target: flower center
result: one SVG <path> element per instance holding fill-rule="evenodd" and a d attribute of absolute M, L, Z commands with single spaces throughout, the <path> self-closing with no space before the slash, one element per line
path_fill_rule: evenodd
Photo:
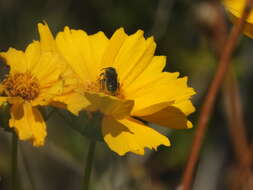
<path fill-rule="evenodd" d="M 33 100 L 37 97 L 38 97 L 40 91 L 39 84 L 38 80 L 35 78 L 29 73 L 17 73 L 12 76 L 8 76 L 3 82 L 3 84 L 5 88 L 5 92 L 8 96 L 15 97 L 20 97 L 24 99 L 25 100 L 29 100 L 27 101 Z"/>

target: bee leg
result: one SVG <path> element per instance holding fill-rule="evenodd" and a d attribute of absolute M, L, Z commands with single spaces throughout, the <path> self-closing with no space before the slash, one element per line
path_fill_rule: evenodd
<path fill-rule="evenodd" d="M 116 89 L 114 93 L 115 97 L 118 93 L 119 95 L 120 87 L 120 83 L 118 81 L 116 84 Z"/>
<path fill-rule="evenodd" d="M 104 72 L 101 72 L 103 73 L 100 73 L 99 77 L 100 75 L 100 77 L 104 76 Z"/>
<path fill-rule="evenodd" d="M 105 90 L 105 86 L 106 80 L 104 78 L 100 80 L 100 88 L 101 90 Z"/>

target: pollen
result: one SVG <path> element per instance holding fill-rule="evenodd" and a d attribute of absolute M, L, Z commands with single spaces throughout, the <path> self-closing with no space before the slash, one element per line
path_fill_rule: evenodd
<path fill-rule="evenodd" d="M 119 86 L 119 88 L 116 93 L 113 94 L 105 88 L 101 82 L 101 78 L 99 78 L 95 81 L 90 82 L 86 81 L 84 87 L 84 91 L 96 93 L 103 93 L 110 96 L 114 96 L 118 98 L 123 99 L 125 98 L 123 94 L 122 90 Z"/>
<path fill-rule="evenodd" d="M 38 97 L 40 90 L 39 81 L 29 73 L 17 73 L 12 76 L 8 76 L 3 82 L 4 87 L 4 91 L 8 96 L 15 97 L 20 97 L 24 99 L 25 100 L 29 101 L 33 100 L 37 97 Z"/>
<path fill-rule="evenodd" d="M 88 81 L 90 82 L 86 82 L 84 86 L 84 90 L 90 92 L 98 93 L 102 91 L 100 89 L 99 82 L 98 81 L 92 82 Z"/>

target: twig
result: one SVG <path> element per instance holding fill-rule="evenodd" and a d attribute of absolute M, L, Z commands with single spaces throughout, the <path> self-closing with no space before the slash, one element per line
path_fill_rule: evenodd
<path fill-rule="evenodd" d="M 229 123 L 228 127 L 235 154 L 238 161 L 237 168 L 236 172 L 239 172 L 238 176 L 240 176 L 241 181 L 236 176 L 236 183 L 233 183 L 232 188 L 238 190 L 243 187 L 241 186 L 246 186 L 247 182 L 251 176 L 252 157 L 247 139 L 245 128 L 245 124 L 243 119 L 242 108 L 238 86 L 237 82 L 231 68 L 229 72 L 225 81 L 224 95 L 223 97 L 225 100 L 225 105 L 227 116 Z"/>
<path fill-rule="evenodd" d="M 218 92 L 224 79 L 226 72 L 228 71 L 230 59 L 238 38 L 239 38 L 240 34 L 243 29 L 244 24 L 250 12 L 252 5 L 252 1 L 248 0 L 242 14 L 241 18 L 237 21 L 233 27 L 231 32 L 225 44 L 223 52 L 220 59 L 217 71 L 211 84 L 201 110 L 199 119 L 194 138 L 190 155 L 183 175 L 182 186 L 183 190 L 189 190 L 191 185 L 194 171 L 198 158 L 206 128 L 210 115 L 213 109 L 214 103 Z"/>
<path fill-rule="evenodd" d="M 239 92 L 236 80 L 235 81 L 234 72 L 233 74 L 231 70 L 227 76 L 225 83 L 224 94 L 227 115 L 229 123 L 229 129 L 231 140 L 234 146 L 234 150 L 236 154 L 237 158 L 241 165 L 246 168 L 250 168 L 252 163 L 251 158 L 251 154 L 247 140 L 247 136 L 246 134 L 242 111 L 242 105 L 241 105 Z"/>

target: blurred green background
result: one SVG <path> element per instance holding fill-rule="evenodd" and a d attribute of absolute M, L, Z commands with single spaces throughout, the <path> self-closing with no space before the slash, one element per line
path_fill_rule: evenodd
<path fill-rule="evenodd" d="M 10 46 L 22 50 L 34 39 L 38 39 L 37 23 L 44 21 L 48 23 L 54 34 L 63 29 L 66 25 L 72 28 L 85 30 L 89 35 L 102 30 L 109 38 L 117 28 L 124 27 L 127 33 L 130 34 L 142 28 L 147 36 L 154 36 L 157 43 L 156 55 L 166 55 L 168 63 L 165 70 L 170 72 L 179 71 L 182 76 L 189 76 L 189 85 L 196 89 L 197 93 L 193 99 L 197 111 L 189 117 L 196 126 L 199 109 L 218 62 L 217 49 L 221 48 L 218 32 L 220 28 L 216 24 L 215 16 L 218 12 L 225 21 L 226 27 L 230 28 L 226 13 L 219 2 L 211 1 L 183 0 L 60 0 L 0 0 L 0 51 L 6 51 Z M 157 152 L 146 150 L 145 156 L 137 156 L 131 153 L 121 157 L 110 151 L 106 145 L 99 143 L 96 152 L 91 184 L 91 190 L 141 190 L 145 189 L 154 190 L 173 190 L 177 188 L 180 182 L 190 149 L 195 128 L 188 130 L 160 130 L 170 138 L 172 147 L 159 147 Z M 29 142 L 20 142 L 19 163 L 19 185 L 21 190 L 32 190 L 81 189 L 80 183 L 82 177 L 87 149 L 87 140 L 67 125 L 64 119 L 57 114 L 53 114 L 48 121 L 48 135 L 46 145 L 41 148 L 33 148 Z M 227 115 L 224 103 L 227 97 L 224 91 L 219 96 L 208 129 L 194 181 L 194 190 L 205 190 L 228 189 L 233 182 L 233 177 L 237 175 L 237 161 L 228 131 Z M 252 139 L 252 108 L 253 104 L 252 97 L 253 86 L 251 82 L 253 78 L 253 41 L 246 37 L 242 37 L 233 57 L 233 71 L 238 81 L 240 94 L 247 131 L 248 139 Z M 0 129 L 0 190 L 10 189 L 10 148 L 11 135 Z"/>

